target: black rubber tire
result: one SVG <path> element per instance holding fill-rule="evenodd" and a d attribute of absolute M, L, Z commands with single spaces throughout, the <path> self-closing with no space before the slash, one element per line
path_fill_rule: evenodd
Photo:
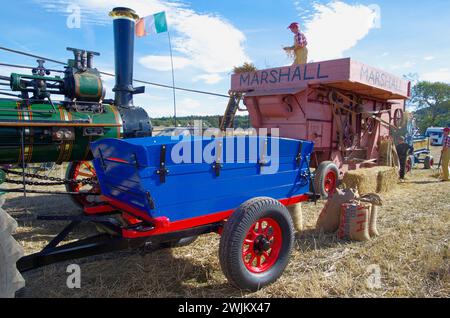
<path fill-rule="evenodd" d="M 258 197 L 247 201 L 240 206 L 230 217 L 227 221 L 224 226 L 219 248 L 219 259 L 222 270 L 229 282 L 239 289 L 249 291 L 256 291 L 274 282 L 281 276 L 289 261 L 294 242 L 294 225 L 288 210 L 278 201 L 274 199 L 266 197 Z M 246 267 L 242 258 L 242 246 L 245 238 L 250 228 L 255 222 L 264 217 L 270 217 L 276 221 L 279 225 L 283 236 L 281 249 L 277 260 L 269 269 L 262 273 L 252 273 Z"/>
<path fill-rule="evenodd" d="M 429 155 L 425 157 L 424 162 L 424 169 L 432 169 L 433 163 L 432 165 L 433 161 L 433 157 L 430 155 Z"/>
<path fill-rule="evenodd" d="M 328 193 L 325 189 L 325 177 L 328 173 L 329 171 L 333 171 L 336 175 L 336 183 L 337 183 L 339 176 L 339 170 L 335 163 L 334 163 L 330 161 L 324 161 L 319 164 L 319 165 L 314 174 L 314 186 L 316 194 L 320 195 L 322 199 L 327 199 L 328 197 Z"/>
<path fill-rule="evenodd" d="M 163 248 L 174 248 L 187 246 L 191 244 L 197 240 L 198 236 L 190 236 L 192 237 L 188 237 L 172 241 L 168 242 L 161 243 L 160 246 Z"/>
<path fill-rule="evenodd" d="M 0 298 L 14 298 L 16 292 L 25 286 L 25 282 L 22 276 L 17 270 L 16 263 L 24 254 L 23 249 L 13 237 L 12 235 L 17 227 L 17 222 L 2 209 L 4 199 L 0 194 Z"/>

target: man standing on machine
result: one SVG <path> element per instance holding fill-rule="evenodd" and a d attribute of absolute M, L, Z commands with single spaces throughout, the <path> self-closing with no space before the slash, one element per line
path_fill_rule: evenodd
<path fill-rule="evenodd" d="M 288 29 L 292 30 L 290 31 L 295 34 L 294 39 L 294 46 L 290 47 L 285 47 L 284 50 L 288 52 L 294 52 L 295 56 L 295 59 L 293 65 L 300 64 L 306 64 L 307 62 L 308 53 L 307 44 L 308 44 L 307 40 L 305 36 L 301 31 L 300 33 L 300 28 L 298 23 L 295 22 L 290 24 L 288 28 Z"/>

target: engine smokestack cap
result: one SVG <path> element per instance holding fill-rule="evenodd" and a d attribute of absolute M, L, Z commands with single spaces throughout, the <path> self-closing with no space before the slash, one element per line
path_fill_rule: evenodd
<path fill-rule="evenodd" d="M 109 16 L 113 17 L 115 19 L 125 18 L 126 19 L 131 19 L 135 21 L 138 21 L 139 19 L 139 15 L 137 15 L 135 11 L 129 8 L 123 7 L 115 7 L 109 14 Z"/>

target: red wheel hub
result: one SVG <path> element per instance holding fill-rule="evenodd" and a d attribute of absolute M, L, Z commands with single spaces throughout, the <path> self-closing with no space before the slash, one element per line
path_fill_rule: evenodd
<path fill-rule="evenodd" d="M 335 173 L 336 172 L 330 171 L 325 175 L 324 184 L 324 190 L 329 194 L 334 192 L 336 188 L 337 181 L 337 177 Z"/>
<path fill-rule="evenodd" d="M 278 222 L 271 218 L 261 218 L 251 226 L 244 240 L 242 248 L 242 256 L 244 264 L 249 271 L 253 273 L 262 273 L 268 270 L 276 263 L 282 246 L 282 233 Z"/>
<path fill-rule="evenodd" d="M 88 192 L 96 195 L 93 195 L 78 195 L 74 196 L 77 202 L 83 206 L 88 206 L 94 203 L 98 203 L 98 199 L 101 197 L 96 196 L 102 192 L 98 186 L 93 186 L 88 184 L 84 185 L 80 183 L 69 184 L 70 192 Z M 91 163 L 92 162 L 85 161 L 81 162 L 74 162 L 72 169 L 70 172 L 69 178 L 73 180 L 92 178 L 96 177 L 96 172 L 94 168 Z"/>
<path fill-rule="evenodd" d="M 430 167 L 433 167 L 434 163 L 434 159 L 430 159 L 430 163 L 429 161 L 430 165 Z"/>

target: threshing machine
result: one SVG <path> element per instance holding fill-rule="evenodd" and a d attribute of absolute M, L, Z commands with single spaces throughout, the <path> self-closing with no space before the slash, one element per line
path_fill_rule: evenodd
<path fill-rule="evenodd" d="M 232 119 L 239 108 L 239 101 L 243 100 L 254 128 L 279 129 L 279 135 L 284 137 L 309 140 L 314 142 L 316 147 L 310 164 L 316 168 L 314 182 L 316 191 L 325 197 L 336 187 L 338 179 L 346 170 L 376 165 L 378 157 L 378 148 L 380 140 L 390 135 L 390 130 L 399 128 L 402 123 L 406 100 L 410 94 L 410 82 L 383 71 L 366 65 L 349 58 L 269 69 L 233 75 L 231 79 L 231 93 L 234 98 L 229 104 L 224 117 L 224 128 L 231 127 Z"/>

